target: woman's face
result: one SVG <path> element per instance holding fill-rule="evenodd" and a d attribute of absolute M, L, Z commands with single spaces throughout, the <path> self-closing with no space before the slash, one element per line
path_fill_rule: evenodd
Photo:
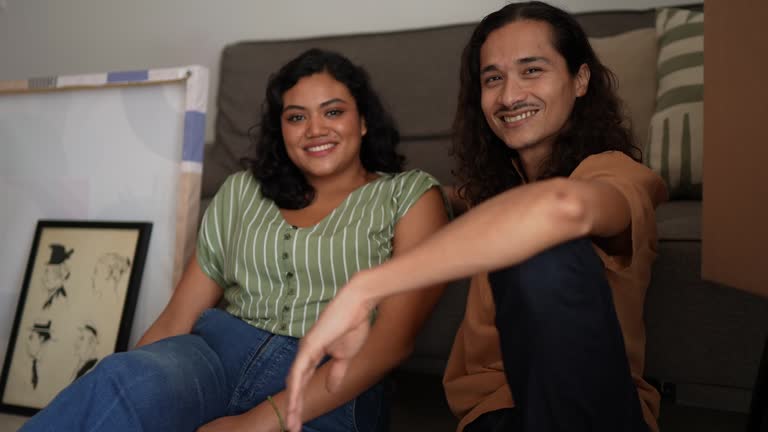
<path fill-rule="evenodd" d="M 361 141 L 367 130 L 364 119 L 359 114 L 355 100 L 345 85 L 333 78 L 330 74 L 324 72 L 303 77 L 292 87 L 283 94 L 283 111 L 281 117 L 281 129 L 288 156 L 310 181 L 364 170 L 360 158 L 360 149 Z"/>

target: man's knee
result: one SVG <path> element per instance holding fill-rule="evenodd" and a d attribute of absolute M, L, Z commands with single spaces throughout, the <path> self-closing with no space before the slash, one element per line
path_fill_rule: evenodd
<path fill-rule="evenodd" d="M 592 295 L 589 291 L 595 291 L 591 286 L 604 284 L 604 268 L 589 239 L 583 238 L 560 244 L 542 252 L 517 265 L 490 273 L 489 279 L 494 291 L 497 306 L 502 306 L 507 302 L 514 302 L 535 309 L 543 308 L 547 310 L 562 304 L 572 304 Z"/>

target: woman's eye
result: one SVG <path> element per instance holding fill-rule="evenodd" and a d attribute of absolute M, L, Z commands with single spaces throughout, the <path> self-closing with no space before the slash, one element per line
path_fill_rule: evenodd
<path fill-rule="evenodd" d="M 326 112 L 326 116 L 331 117 L 336 117 L 342 114 L 343 112 L 342 110 L 338 109 L 333 109 Z"/>
<path fill-rule="evenodd" d="M 304 119 L 304 116 L 300 114 L 293 114 L 286 117 L 286 120 L 291 123 L 300 121 Z"/>
<path fill-rule="evenodd" d="M 493 75 L 495 76 L 489 76 L 484 79 L 484 84 L 486 84 L 487 85 L 492 83 L 501 79 L 501 77 L 497 75 Z"/>

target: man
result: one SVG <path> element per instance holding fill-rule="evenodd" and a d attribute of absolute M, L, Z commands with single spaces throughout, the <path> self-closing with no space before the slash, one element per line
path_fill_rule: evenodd
<path fill-rule="evenodd" d="M 112 302 L 117 301 L 121 298 L 120 287 L 120 282 L 124 274 L 129 271 L 131 263 L 130 258 L 111 252 L 101 255 L 98 259 L 91 276 L 92 290 L 95 297 L 101 299 L 107 296 Z"/>
<path fill-rule="evenodd" d="M 624 124 L 611 73 L 598 60 L 578 23 L 568 13 L 540 2 L 512 3 L 486 17 L 474 30 L 462 57 L 460 96 L 454 126 L 461 184 L 458 195 L 472 207 L 469 212 L 406 254 L 373 269 L 358 273 L 329 305 L 304 339 L 289 379 L 288 428 L 299 431 L 302 410 L 301 390 L 324 355 L 330 355 L 333 369 L 328 385 L 337 386 L 367 333 L 369 312 L 383 297 L 474 274 L 464 322 L 458 332 L 444 381 L 449 404 L 461 420 L 459 429 L 468 432 L 515 431 L 656 431 L 659 394 L 642 379 L 644 350 L 643 300 L 649 281 L 656 240 L 654 207 L 667 196 L 662 180 L 639 162 L 639 152 Z"/>
<path fill-rule="evenodd" d="M 38 362 L 42 360 L 45 349 L 51 339 L 51 320 L 44 323 L 39 322 L 35 322 L 29 332 L 27 339 L 27 353 L 32 360 L 30 380 L 33 389 L 36 389 L 39 383 L 39 379 Z"/>
<path fill-rule="evenodd" d="M 90 323 L 85 323 L 79 330 L 79 335 L 75 342 L 74 348 L 77 358 L 77 362 L 73 374 L 73 381 L 79 378 L 95 366 L 98 361 L 96 350 L 98 343 L 98 333 L 94 325 Z"/>
<path fill-rule="evenodd" d="M 42 307 L 45 310 L 51 308 L 53 304 L 67 297 L 67 293 L 63 283 L 70 277 L 70 272 L 69 268 L 65 262 L 71 255 L 74 251 L 73 249 L 67 250 L 63 245 L 57 244 L 50 244 L 51 254 L 48 262 L 45 267 L 43 275 L 43 286 L 46 290 L 47 294 L 47 298 Z"/>

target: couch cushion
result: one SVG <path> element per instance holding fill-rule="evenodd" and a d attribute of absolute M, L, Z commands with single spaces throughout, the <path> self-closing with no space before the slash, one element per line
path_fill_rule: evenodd
<path fill-rule="evenodd" d="M 452 173 L 454 166 L 454 159 L 451 155 L 451 139 L 450 136 L 438 137 L 420 139 L 404 137 L 397 150 L 406 157 L 406 169 L 418 168 L 430 173 L 434 176 L 443 184 L 451 184 L 455 183 L 454 177 Z"/>
<path fill-rule="evenodd" d="M 654 110 L 656 89 L 657 83 L 655 79 L 657 54 L 656 33 L 654 28 L 648 27 L 608 37 L 590 39 L 593 48 L 600 59 L 606 66 L 614 72 L 618 82 L 618 93 L 624 104 L 624 108 L 630 120 L 636 142 L 639 148 L 645 148 L 648 140 L 647 127 Z"/>
<path fill-rule="evenodd" d="M 656 27 L 658 35 L 659 49 L 657 68 L 658 87 L 655 113 L 650 122 L 650 139 L 646 154 L 647 163 L 665 179 L 672 199 L 700 199 L 702 179 L 704 71 L 704 13 L 679 9 L 662 9 L 657 16 Z"/>
<path fill-rule="evenodd" d="M 688 200 L 684 201 L 671 201 L 660 205 L 657 209 L 656 214 L 658 233 L 658 237 L 660 241 L 677 241 L 682 240 L 701 241 L 702 207 L 702 202 L 695 200 Z"/>

